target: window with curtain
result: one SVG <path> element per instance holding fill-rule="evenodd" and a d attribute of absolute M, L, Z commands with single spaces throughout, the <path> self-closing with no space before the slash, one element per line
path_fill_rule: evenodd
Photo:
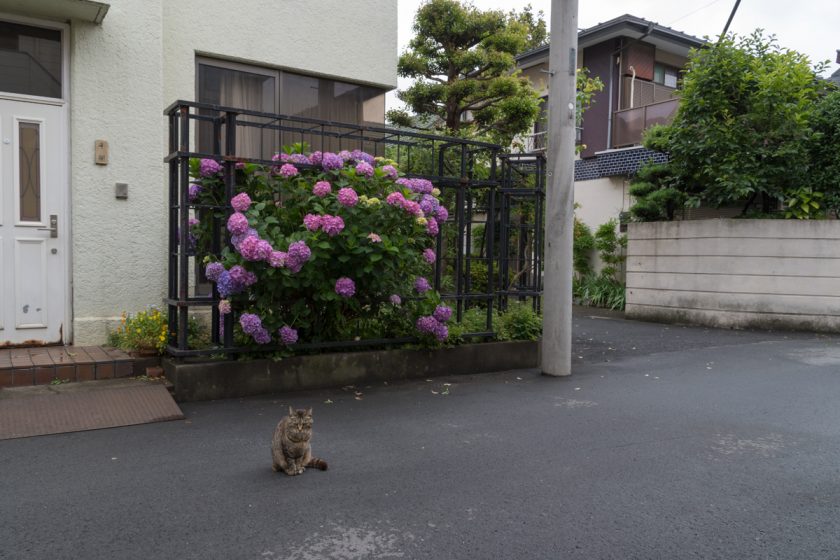
<path fill-rule="evenodd" d="M 320 77 L 207 59 L 198 59 L 197 100 L 202 102 L 259 111 L 311 118 L 339 123 L 382 125 L 385 119 L 385 89 Z M 264 131 L 251 127 L 240 127 L 237 132 L 237 156 L 269 159 L 279 147 L 305 141 L 312 150 L 335 151 L 343 149 L 366 148 L 370 151 L 371 146 L 360 146 L 345 138 L 325 137 L 303 131 L 284 131 L 281 135 L 274 131 Z M 212 151 L 215 140 L 211 124 L 201 124 L 199 128 L 199 146 L 202 151 Z M 270 121 L 248 116 L 249 121 L 259 124 Z M 325 126 L 326 131 L 337 131 L 334 127 Z"/>

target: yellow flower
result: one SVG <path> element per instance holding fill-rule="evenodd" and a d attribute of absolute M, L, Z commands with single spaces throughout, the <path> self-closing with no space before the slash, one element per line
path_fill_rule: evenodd
<path fill-rule="evenodd" d="M 382 203 L 381 202 L 378 198 L 373 197 L 368 199 L 365 202 L 365 206 L 370 207 L 374 207 L 378 206 Z"/>
<path fill-rule="evenodd" d="M 432 189 L 431 194 L 436 197 L 439 197 L 441 193 L 440 189 L 439 189 L 435 187 L 435 188 Z"/>
<path fill-rule="evenodd" d="M 415 220 L 417 224 L 421 226 L 425 226 L 427 223 L 427 219 L 424 217 L 419 217 Z"/>

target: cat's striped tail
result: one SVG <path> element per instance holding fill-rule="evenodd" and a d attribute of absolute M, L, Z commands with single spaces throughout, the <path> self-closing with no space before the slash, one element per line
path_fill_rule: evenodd
<path fill-rule="evenodd" d="M 316 468 L 320 470 L 326 471 L 328 468 L 327 462 L 322 459 L 313 457 L 305 467 L 312 468 Z"/>

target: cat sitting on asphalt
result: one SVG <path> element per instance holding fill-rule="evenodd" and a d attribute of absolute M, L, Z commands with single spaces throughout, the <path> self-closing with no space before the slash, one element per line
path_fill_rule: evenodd
<path fill-rule="evenodd" d="M 288 416 L 281 419 L 275 430 L 272 442 L 272 468 L 274 472 L 282 471 L 291 476 L 302 474 L 307 466 L 323 470 L 327 470 L 328 466 L 324 460 L 313 457 L 311 453 L 312 421 L 312 408 L 295 410 L 290 405 Z"/>

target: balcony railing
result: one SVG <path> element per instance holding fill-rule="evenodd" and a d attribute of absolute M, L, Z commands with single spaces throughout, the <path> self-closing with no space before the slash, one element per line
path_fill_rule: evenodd
<path fill-rule="evenodd" d="M 636 145 L 640 144 L 644 130 L 656 124 L 669 124 L 673 119 L 679 104 L 678 98 L 634 108 L 616 111 L 613 116 L 612 137 L 612 148 L 618 148 Z"/>

